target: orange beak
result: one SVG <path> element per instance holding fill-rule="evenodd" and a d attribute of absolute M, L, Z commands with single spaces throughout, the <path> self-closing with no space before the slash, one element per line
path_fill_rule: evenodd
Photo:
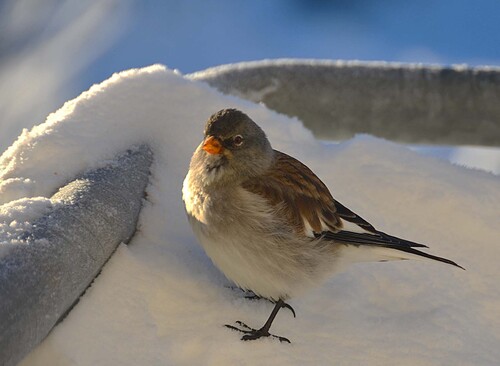
<path fill-rule="evenodd" d="M 212 136 L 209 136 L 205 141 L 202 147 L 203 149 L 204 150 L 210 154 L 221 154 L 224 150 L 224 148 L 221 143 L 218 139 Z"/>

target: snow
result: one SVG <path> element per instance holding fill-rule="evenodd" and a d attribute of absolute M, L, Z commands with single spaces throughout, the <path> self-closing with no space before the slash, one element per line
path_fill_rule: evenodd
<path fill-rule="evenodd" d="M 441 159 L 422 155 L 398 144 L 364 135 L 338 144 L 328 144 L 317 141 L 301 122 L 267 110 L 264 106 L 223 95 L 204 84 L 186 79 L 180 73 L 157 66 L 122 72 L 93 87 L 49 116 L 46 122 L 26 132 L 0 157 L 0 217 L 7 221 L 18 220 L 3 213 L 16 200 L 21 200 L 27 212 L 38 214 L 44 210 L 45 199 L 82 170 L 100 166 L 132 144 L 148 142 L 155 154 L 148 194 L 139 221 L 138 231 L 128 246 L 122 244 L 78 304 L 38 347 L 21 362 L 23 366 L 46 365 L 160 365 L 304 364 L 373 365 L 399 364 L 424 365 L 496 365 L 500 357 L 500 296 L 498 259 L 500 255 L 499 237 L 500 177 L 489 173 L 453 165 Z M 247 300 L 212 264 L 196 241 L 186 220 L 180 192 L 191 154 L 201 139 L 204 123 L 210 114 L 224 107 L 239 108 L 251 116 L 266 132 L 274 147 L 300 159 L 316 172 L 329 187 L 335 197 L 383 231 L 428 244 L 432 253 L 452 259 L 468 270 L 464 271 L 439 263 L 412 261 L 358 264 L 328 281 L 325 285 L 289 302 L 297 312 L 296 320 L 286 308 L 278 314 L 271 331 L 293 341 L 289 346 L 268 338 L 253 342 L 240 342 L 240 335 L 225 328 L 223 324 L 240 320 L 259 328 L 268 317 L 273 305 L 265 301 Z"/>
<path fill-rule="evenodd" d="M 455 164 L 471 168 L 479 169 L 500 175 L 500 147 L 470 146 L 439 146 L 417 145 L 410 145 L 411 149 L 412 149 L 426 155 L 434 156 L 446 159 Z"/>
<path fill-rule="evenodd" d="M 42 197 L 35 197 L 33 198 L 24 198 L 12 201 L 0 206 L 0 257 L 6 254 L 10 246 L 21 244 L 23 243 L 18 239 L 20 234 L 32 228 L 32 222 L 50 211 L 54 207 L 54 203 L 50 199 Z"/>

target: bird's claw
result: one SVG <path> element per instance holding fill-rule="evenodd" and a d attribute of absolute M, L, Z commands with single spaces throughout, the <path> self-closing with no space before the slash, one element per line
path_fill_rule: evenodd
<path fill-rule="evenodd" d="M 256 329 L 250 327 L 244 323 L 240 321 L 236 321 L 235 324 L 237 324 L 239 327 L 227 324 L 224 326 L 230 329 L 240 332 L 244 334 L 241 339 L 245 341 L 258 339 L 262 337 L 270 337 L 278 339 L 281 342 L 291 343 L 289 339 L 279 336 L 271 334 L 268 331 L 261 329 L 256 330 Z"/>
<path fill-rule="evenodd" d="M 295 318 L 296 318 L 296 314 L 295 311 L 292 306 L 286 303 L 284 303 L 284 305 L 282 307 L 289 309 L 292 313 L 294 317 Z"/>

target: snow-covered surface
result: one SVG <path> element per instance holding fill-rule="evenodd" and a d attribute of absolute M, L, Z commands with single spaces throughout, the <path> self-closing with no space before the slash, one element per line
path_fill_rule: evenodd
<path fill-rule="evenodd" d="M 500 176 L 500 147 L 468 146 L 411 146 L 412 149 L 426 155 L 440 157 L 458 165 L 484 170 Z"/>
<path fill-rule="evenodd" d="M 500 357 L 500 289 L 498 285 L 500 249 L 500 178 L 492 174 L 456 166 L 433 157 L 423 156 L 397 144 L 367 136 L 360 136 L 337 145 L 320 143 L 296 120 L 279 115 L 259 105 L 222 95 L 204 84 L 194 82 L 161 66 L 120 73 L 66 104 L 43 124 L 25 132 L 0 159 L 0 197 L 4 203 L 32 196 L 36 212 L 44 208 L 34 197 L 49 197 L 58 187 L 84 169 L 98 166 L 132 144 L 149 142 L 155 155 L 147 198 L 139 220 L 139 230 L 128 246 L 121 245 L 92 286 L 68 316 L 21 364 L 26 365 L 150 365 L 316 364 L 496 365 Z M 272 328 L 272 332 L 292 339 L 291 346 L 268 339 L 251 342 L 239 341 L 240 335 L 223 328 L 223 324 L 241 320 L 255 327 L 262 326 L 273 306 L 265 301 L 249 301 L 240 291 L 231 289 L 230 284 L 211 263 L 197 243 L 186 221 L 180 191 L 192 152 L 201 139 L 204 122 L 210 114 L 224 107 L 241 108 L 263 127 L 274 147 L 297 157 L 312 168 L 324 181 L 338 200 L 384 231 L 428 244 L 432 253 L 450 258 L 465 267 L 465 271 L 438 263 L 413 261 L 359 264 L 333 278 L 325 285 L 289 302 L 297 312 L 296 319 L 286 310 L 280 312 Z M 6 221 L 15 219 L 4 215 Z"/>
<path fill-rule="evenodd" d="M 135 232 L 146 187 L 149 183 L 150 171 L 153 155 L 146 145 L 131 147 L 101 168 L 85 172 L 61 188 L 50 198 L 23 198 L 0 206 L 0 213 L 4 212 L 3 225 L 7 230 L 1 230 L 3 238 L 0 251 L 0 364 L 4 366 L 14 366 L 45 338 L 62 317 L 70 310 L 120 244 L 129 240 Z"/>
<path fill-rule="evenodd" d="M 0 205 L 0 257 L 6 253 L 9 247 L 20 243 L 18 239 L 20 234 L 32 228 L 32 224 L 36 219 L 49 212 L 55 204 L 48 198 L 42 197 L 34 197 L 32 198 L 24 198 Z"/>

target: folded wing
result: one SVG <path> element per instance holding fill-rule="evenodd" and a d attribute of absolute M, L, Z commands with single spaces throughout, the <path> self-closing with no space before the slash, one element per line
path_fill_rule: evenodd
<path fill-rule="evenodd" d="M 345 245 L 352 256 L 352 261 L 381 261 L 401 259 L 426 258 L 463 268 L 453 261 L 423 252 L 414 248 L 427 248 L 425 245 L 396 237 L 377 230 L 368 222 L 338 202 L 334 200 L 326 185 L 306 166 L 294 158 L 275 150 L 275 156 L 274 167 L 261 179 L 244 183 L 244 188 L 263 197 L 281 213 L 297 234 L 313 238 L 322 238 L 333 243 Z"/>

